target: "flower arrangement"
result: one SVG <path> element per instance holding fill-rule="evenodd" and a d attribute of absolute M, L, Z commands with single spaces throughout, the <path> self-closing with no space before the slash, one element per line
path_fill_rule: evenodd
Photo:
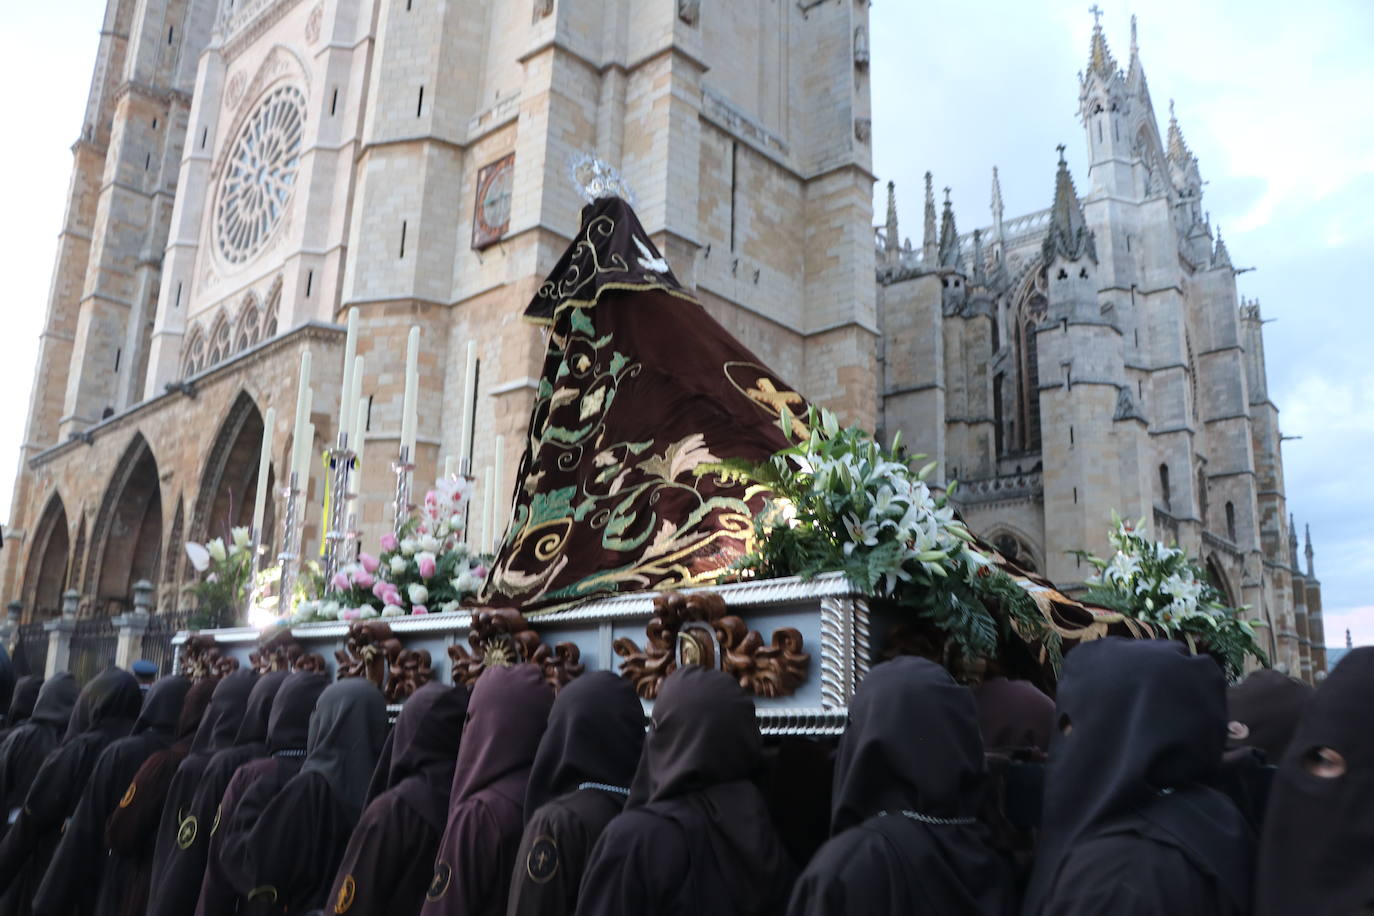
<path fill-rule="evenodd" d="M 235 624 L 249 594 L 249 587 L 252 577 L 251 534 L 247 527 L 232 528 L 228 542 L 223 538 L 215 538 L 203 544 L 196 542 L 186 542 L 184 548 L 195 571 L 206 574 L 188 589 L 197 600 L 197 611 L 187 623 L 192 629 L 209 628 Z"/>
<path fill-rule="evenodd" d="M 398 534 L 383 534 L 379 556 L 360 551 L 357 561 L 343 567 L 315 593 L 320 597 L 299 602 L 290 622 L 297 623 L 325 620 L 352 620 L 458 611 L 464 598 L 475 595 L 485 581 L 490 558 L 472 552 L 463 541 L 465 511 L 472 487 L 469 480 L 446 476 L 427 493 L 418 513 L 404 524 Z"/>
<path fill-rule="evenodd" d="M 1009 641 L 1038 643 L 1053 664 L 1059 663 L 1059 637 L 1046 624 L 1029 595 L 975 546 L 975 538 L 950 507 L 947 494 L 935 494 L 926 482 L 936 464 L 932 462 L 915 471 L 901 450 L 900 437 L 884 450 L 860 427 L 841 428 L 833 412 L 811 407 L 804 436 L 794 435 L 792 418 L 784 413 L 780 426 L 794 444 L 760 464 L 724 462 L 712 468 L 720 473 L 735 473 L 771 492 L 771 499 L 755 520 L 754 547 L 737 565 L 747 575 L 812 577 L 824 571 L 842 570 L 856 587 L 910 612 L 951 671 L 967 671 L 978 659 L 998 658 Z"/>
<path fill-rule="evenodd" d="M 1183 549 L 1148 539 L 1144 519 L 1133 525 L 1114 515 L 1109 540 L 1116 553 L 1106 559 L 1079 553 L 1099 571 L 1088 579 L 1087 600 L 1152 625 L 1170 637 L 1184 640 L 1195 653 L 1200 647 L 1221 660 L 1232 682 L 1243 677 L 1246 657 L 1252 657 L 1267 666 L 1267 658 L 1255 639 L 1254 627 L 1266 625 L 1260 619 L 1248 620 L 1242 616 L 1248 607 L 1228 608 L 1220 591 L 1212 585 Z"/>

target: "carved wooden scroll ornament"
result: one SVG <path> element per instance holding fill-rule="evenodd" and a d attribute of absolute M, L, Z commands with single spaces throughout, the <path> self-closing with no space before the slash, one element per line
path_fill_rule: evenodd
<path fill-rule="evenodd" d="M 402 649 L 395 659 L 391 661 L 384 695 L 389 703 L 401 703 L 426 683 L 434 679 L 431 654 L 426 650 Z"/>
<path fill-rule="evenodd" d="M 192 634 L 179 649 L 178 670 L 180 674 L 193 680 L 225 677 L 237 670 L 239 666 L 238 659 L 225 654 L 217 644 L 213 636 Z"/>
<path fill-rule="evenodd" d="M 388 669 L 396 662 L 403 650 L 402 644 L 393 634 L 389 625 L 381 620 L 360 620 L 350 624 L 344 649 L 335 651 L 338 678 L 363 677 L 375 684 L 379 689 L 383 688 Z"/>
<path fill-rule="evenodd" d="M 580 664 L 580 650 L 574 642 L 562 642 L 551 648 L 543 643 L 521 613 L 511 608 L 501 608 L 476 611 L 468 639 L 472 652 L 456 645 L 449 647 L 448 653 L 452 661 L 452 676 L 455 683 L 474 684 L 483 671 L 490 667 L 508 667 L 524 662 L 538 664 L 543 670 L 546 681 L 556 690 L 584 672 L 584 665 Z"/>
<path fill-rule="evenodd" d="M 656 613 L 646 626 L 647 645 L 642 650 L 634 640 L 624 637 L 614 640 L 613 649 L 622 658 L 621 673 L 632 681 L 641 698 L 656 699 L 663 679 L 680 665 L 693 664 L 720 669 L 736 678 L 744 689 L 758 696 L 777 697 L 791 695 L 807 676 L 811 656 L 803 651 L 803 637 L 794 627 L 775 630 L 770 644 L 765 644 L 758 631 L 749 629 L 742 617 L 727 614 L 724 599 L 717 593 L 684 594 L 672 591 L 653 599 Z"/>
<path fill-rule="evenodd" d="M 325 659 L 318 653 L 307 653 L 286 627 L 275 632 L 266 633 L 259 640 L 257 649 L 249 654 L 249 663 L 253 670 L 262 675 L 277 671 L 295 672 L 299 671 L 321 673 L 326 673 Z"/>

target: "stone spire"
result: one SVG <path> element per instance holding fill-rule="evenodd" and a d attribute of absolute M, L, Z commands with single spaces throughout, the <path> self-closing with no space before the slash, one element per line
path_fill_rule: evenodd
<path fill-rule="evenodd" d="M 994 238 L 999 241 L 1004 240 L 1003 223 L 1004 207 L 997 165 L 992 167 L 991 210 L 993 221 Z"/>
<path fill-rule="evenodd" d="M 941 267 L 950 268 L 957 268 L 959 256 L 959 239 L 950 197 L 951 189 L 947 186 L 944 190 L 945 197 L 941 219 L 939 246 L 939 263 Z"/>
<path fill-rule="evenodd" d="M 1291 568 L 1295 573 L 1299 571 L 1298 554 L 1298 538 L 1296 532 L 1296 526 L 1294 516 L 1290 512 L 1289 543 L 1291 558 Z"/>
<path fill-rule="evenodd" d="M 1094 14 L 1095 22 L 1091 40 L 1088 72 L 1098 74 L 1105 78 L 1110 78 L 1118 69 L 1118 65 L 1111 53 L 1106 41 L 1100 22 L 1101 11 L 1095 4 L 1090 11 Z"/>
<path fill-rule="evenodd" d="M 887 208 L 884 250 L 885 256 L 888 263 L 894 263 L 898 260 L 901 249 L 895 193 L 895 184 L 892 180 L 887 183 Z"/>
<path fill-rule="evenodd" d="M 1314 550 L 1312 544 L 1310 533 L 1310 524 L 1305 524 L 1305 548 L 1306 570 L 1306 576 L 1310 579 L 1314 578 Z"/>
<path fill-rule="evenodd" d="M 973 285 L 984 286 L 986 281 L 982 240 L 982 234 L 980 229 L 974 229 L 973 234 L 973 262 L 971 274 Z"/>
<path fill-rule="evenodd" d="M 1139 55 L 1139 49 L 1137 37 L 1137 19 L 1133 13 L 1130 23 L 1130 57 L 1127 70 L 1127 90 L 1148 101 L 1149 95 L 1145 74 Z"/>
<path fill-rule="evenodd" d="M 924 228 L 922 261 L 928 269 L 935 267 L 938 253 L 936 227 L 936 213 L 932 182 L 932 173 L 928 171 L 924 174 L 925 190 Z"/>
<path fill-rule="evenodd" d="M 1169 103 L 1170 118 L 1167 137 L 1167 154 L 1169 159 L 1181 168 L 1185 168 L 1189 161 L 1193 159 L 1193 155 L 1186 143 L 1176 118 L 1174 101 L 1171 99 Z"/>
<path fill-rule="evenodd" d="M 1221 234 L 1221 227 L 1218 225 L 1216 229 L 1216 240 L 1212 258 L 1212 267 L 1217 268 L 1221 267 L 1234 268 L 1229 253 Z"/>
<path fill-rule="evenodd" d="M 1065 146 L 1060 144 L 1055 196 L 1051 211 L 1050 227 L 1043 243 L 1043 251 L 1046 264 L 1052 263 L 1056 257 L 1063 257 L 1074 262 L 1086 255 L 1096 264 L 1097 260 L 1094 238 L 1087 225 L 1064 155 Z"/>

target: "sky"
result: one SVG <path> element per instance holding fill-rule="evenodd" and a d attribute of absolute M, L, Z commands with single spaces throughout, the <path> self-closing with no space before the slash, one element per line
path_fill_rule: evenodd
<path fill-rule="evenodd" d="M 1362 473 L 1374 457 L 1374 287 L 1361 272 L 1374 248 L 1374 4 L 1359 0 L 1295 4 L 1273 0 L 1099 0 L 1109 44 L 1123 66 L 1129 53 L 1129 15 L 1138 12 L 1141 55 L 1156 111 L 1166 118 L 1170 98 L 1206 181 L 1204 207 L 1221 227 L 1236 266 L 1258 268 L 1239 277 L 1241 295 L 1259 299 L 1264 313 L 1270 392 L 1289 440 L 1284 453 L 1288 499 L 1299 525 L 1310 524 L 1323 591 L 1328 644 L 1339 645 L 1348 626 L 1356 644 L 1374 644 L 1374 489 Z M 1014 0 L 879 0 L 870 7 L 876 223 L 884 218 L 886 181 L 896 181 L 903 233 L 919 239 L 924 171 L 933 171 L 937 189 L 949 185 L 961 228 L 989 223 L 990 168 L 998 165 L 1008 217 L 1050 206 L 1058 144 L 1062 142 L 1081 192 L 1086 188 L 1085 137 L 1077 119 L 1078 71 L 1086 65 L 1092 21 L 1086 1 Z M 105 0 L 0 3 L 0 84 L 22 88 L 8 97 L 6 142 L 0 145 L 6 216 L 0 220 L 0 275 L 6 279 L 5 340 L 0 347 L 0 426 L 0 519 L 7 516 L 71 165 L 70 145 L 76 138 L 89 85 Z"/>

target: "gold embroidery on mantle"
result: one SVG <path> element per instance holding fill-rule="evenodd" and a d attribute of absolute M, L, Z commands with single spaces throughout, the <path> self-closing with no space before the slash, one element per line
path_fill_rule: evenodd
<path fill-rule="evenodd" d="M 586 667 L 580 663 L 580 650 L 574 642 L 562 642 L 551 648 L 543 643 L 521 613 L 511 608 L 500 608 L 476 612 L 468 638 L 471 652 L 458 645 L 449 647 L 448 653 L 452 661 L 452 675 L 454 682 L 472 686 L 487 668 L 507 667 L 526 662 L 541 666 L 546 680 L 556 691 L 583 672 Z"/>
<path fill-rule="evenodd" d="M 749 629 L 742 617 L 727 614 L 724 599 L 717 593 L 684 594 L 672 591 L 654 598 L 656 614 L 646 625 L 647 645 L 642 651 L 636 641 L 622 636 L 613 643 L 614 652 L 626 660 L 621 665 L 622 675 L 634 683 L 637 693 L 645 699 L 656 699 L 663 679 L 680 665 L 693 664 L 719 669 L 735 678 L 745 690 L 763 697 L 790 696 L 808 675 L 810 656 L 803 651 L 803 637 L 795 628 L 781 628 L 773 632 L 771 644 L 766 645 L 758 631 Z"/>

